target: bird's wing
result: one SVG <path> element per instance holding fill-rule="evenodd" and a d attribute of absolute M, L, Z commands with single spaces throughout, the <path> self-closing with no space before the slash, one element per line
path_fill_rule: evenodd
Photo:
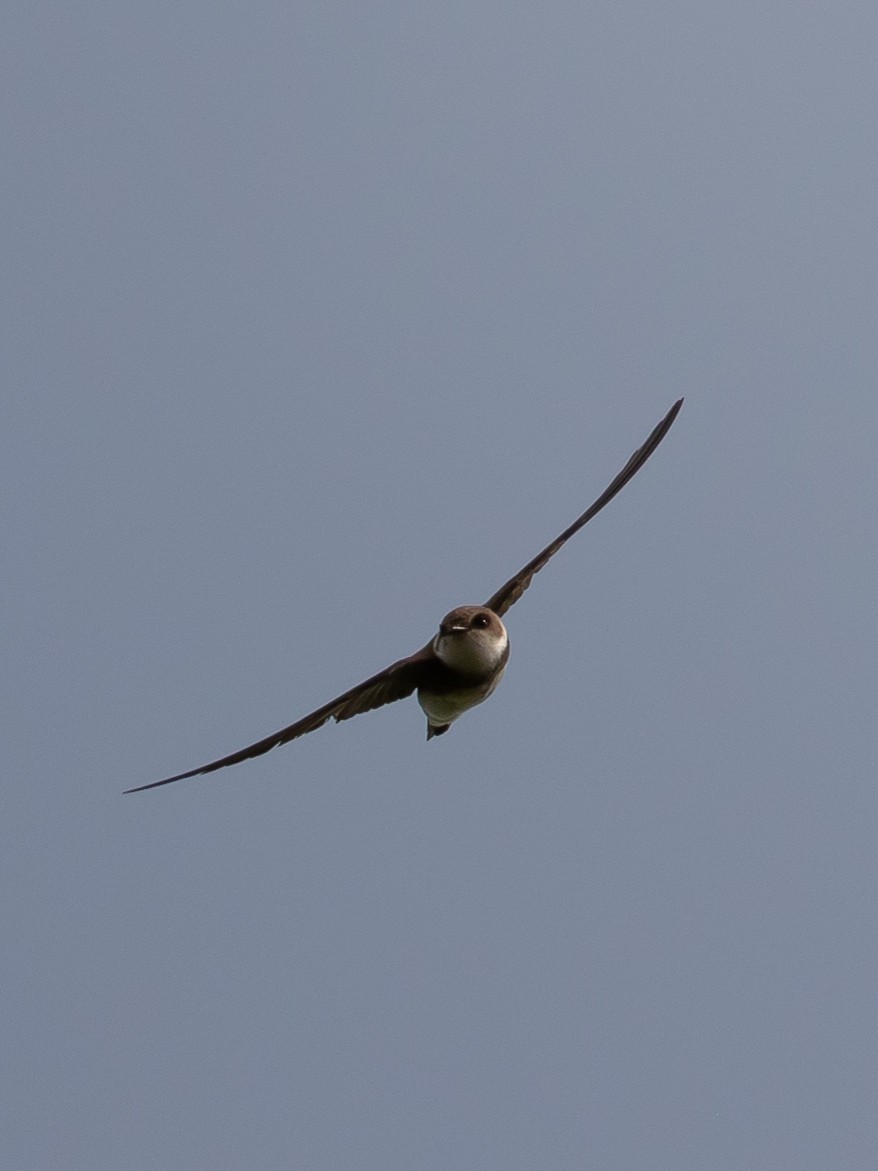
<path fill-rule="evenodd" d="M 656 449 L 667 433 L 675 419 L 683 403 L 682 397 L 673 406 L 664 418 L 655 428 L 646 441 L 630 458 L 624 467 L 600 496 L 585 512 L 507 582 L 486 602 L 485 606 L 501 616 L 517 601 L 529 586 L 534 576 L 562 546 L 565 542 L 594 517 L 624 486 L 635 475 Z"/>
<path fill-rule="evenodd" d="M 418 686 L 425 668 L 433 659 L 432 644 L 428 644 L 413 655 L 398 661 L 309 714 L 281 730 L 236 752 L 195 769 L 125 791 L 129 793 L 142 791 L 217 770 L 257 756 L 320 727 L 331 718 L 341 721 L 409 696 Z"/>

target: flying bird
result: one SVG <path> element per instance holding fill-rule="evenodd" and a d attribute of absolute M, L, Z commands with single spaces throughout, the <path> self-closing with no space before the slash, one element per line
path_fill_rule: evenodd
<path fill-rule="evenodd" d="M 504 584 L 482 605 L 465 605 L 454 608 L 443 619 L 435 636 L 422 649 L 396 662 L 288 726 L 236 752 L 189 771 L 127 790 L 126 793 L 140 792 L 227 767 L 258 756 L 322 726 L 330 719 L 341 721 L 417 693 L 419 703 L 427 718 L 427 739 L 444 734 L 463 713 L 490 697 L 502 678 L 509 655 L 509 639 L 502 617 L 527 589 L 536 573 L 543 568 L 565 542 L 593 518 L 635 475 L 658 447 L 673 423 L 684 401 L 681 397 L 599 497 L 576 520 Z"/>

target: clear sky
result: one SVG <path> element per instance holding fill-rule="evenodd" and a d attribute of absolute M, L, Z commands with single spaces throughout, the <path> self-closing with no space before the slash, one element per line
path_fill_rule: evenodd
<path fill-rule="evenodd" d="M 876 11 L 873 3 L 449 3 L 51 4 L 36 0 L 6 13 L 2 46 L 4 160 L 0 460 L 3 569 L 2 1003 L 0 1163 L 17 1171 L 182 1168 L 330 1171 L 680 1171 L 872 1169 L 878 1144 L 878 793 L 876 789 L 876 442 Z M 269 733 L 425 642 L 450 607 L 484 599 L 588 504 L 679 395 L 687 401 L 664 445 L 626 490 L 548 566 L 508 616 L 512 659 L 497 695 L 430 745 L 414 699 L 321 731 L 239 768 L 132 797 L 121 790 L 197 765 Z"/>

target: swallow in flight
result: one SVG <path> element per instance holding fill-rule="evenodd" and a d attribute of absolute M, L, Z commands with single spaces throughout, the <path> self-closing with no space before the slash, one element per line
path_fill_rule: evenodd
<path fill-rule="evenodd" d="M 427 718 L 427 739 L 444 734 L 461 714 L 490 697 L 502 678 L 509 654 L 509 641 L 502 617 L 529 586 L 534 576 L 567 541 L 587 523 L 624 487 L 655 451 L 671 427 L 684 401 L 680 398 L 596 501 L 575 521 L 503 585 L 482 605 L 462 605 L 445 615 L 436 634 L 422 649 L 396 662 L 292 724 L 236 752 L 189 771 L 131 789 L 127 793 L 138 792 L 210 772 L 253 758 L 318 728 L 331 718 L 340 721 L 417 693 L 419 703 Z"/>

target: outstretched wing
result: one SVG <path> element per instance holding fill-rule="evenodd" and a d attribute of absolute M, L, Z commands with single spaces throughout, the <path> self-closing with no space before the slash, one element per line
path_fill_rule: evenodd
<path fill-rule="evenodd" d="M 234 753 L 189 771 L 155 782 L 129 789 L 126 793 L 138 792 L 214 771 L 258 756 L 322 726 L 331 718 L 341 721 L 409 696 L 418 686 L 425 670 L 433 659 L 432 645 L 428 644 L 412 656 L 400 660 L 287 727 Z"/>
<path fill-rule="evenodd" d="M 517 601 L 529 586 L 534 576 L 568 540 L 596 515 L 625 485 L 639 470 L 654 452 L 669 430 L 683 404 L 682 397 L 655 428 L 646 441 L 630 458 L 625 466 L 601 495 L 586 511 L 504 585 L 486 602 L 485 606 L 501 616 Z"/>

